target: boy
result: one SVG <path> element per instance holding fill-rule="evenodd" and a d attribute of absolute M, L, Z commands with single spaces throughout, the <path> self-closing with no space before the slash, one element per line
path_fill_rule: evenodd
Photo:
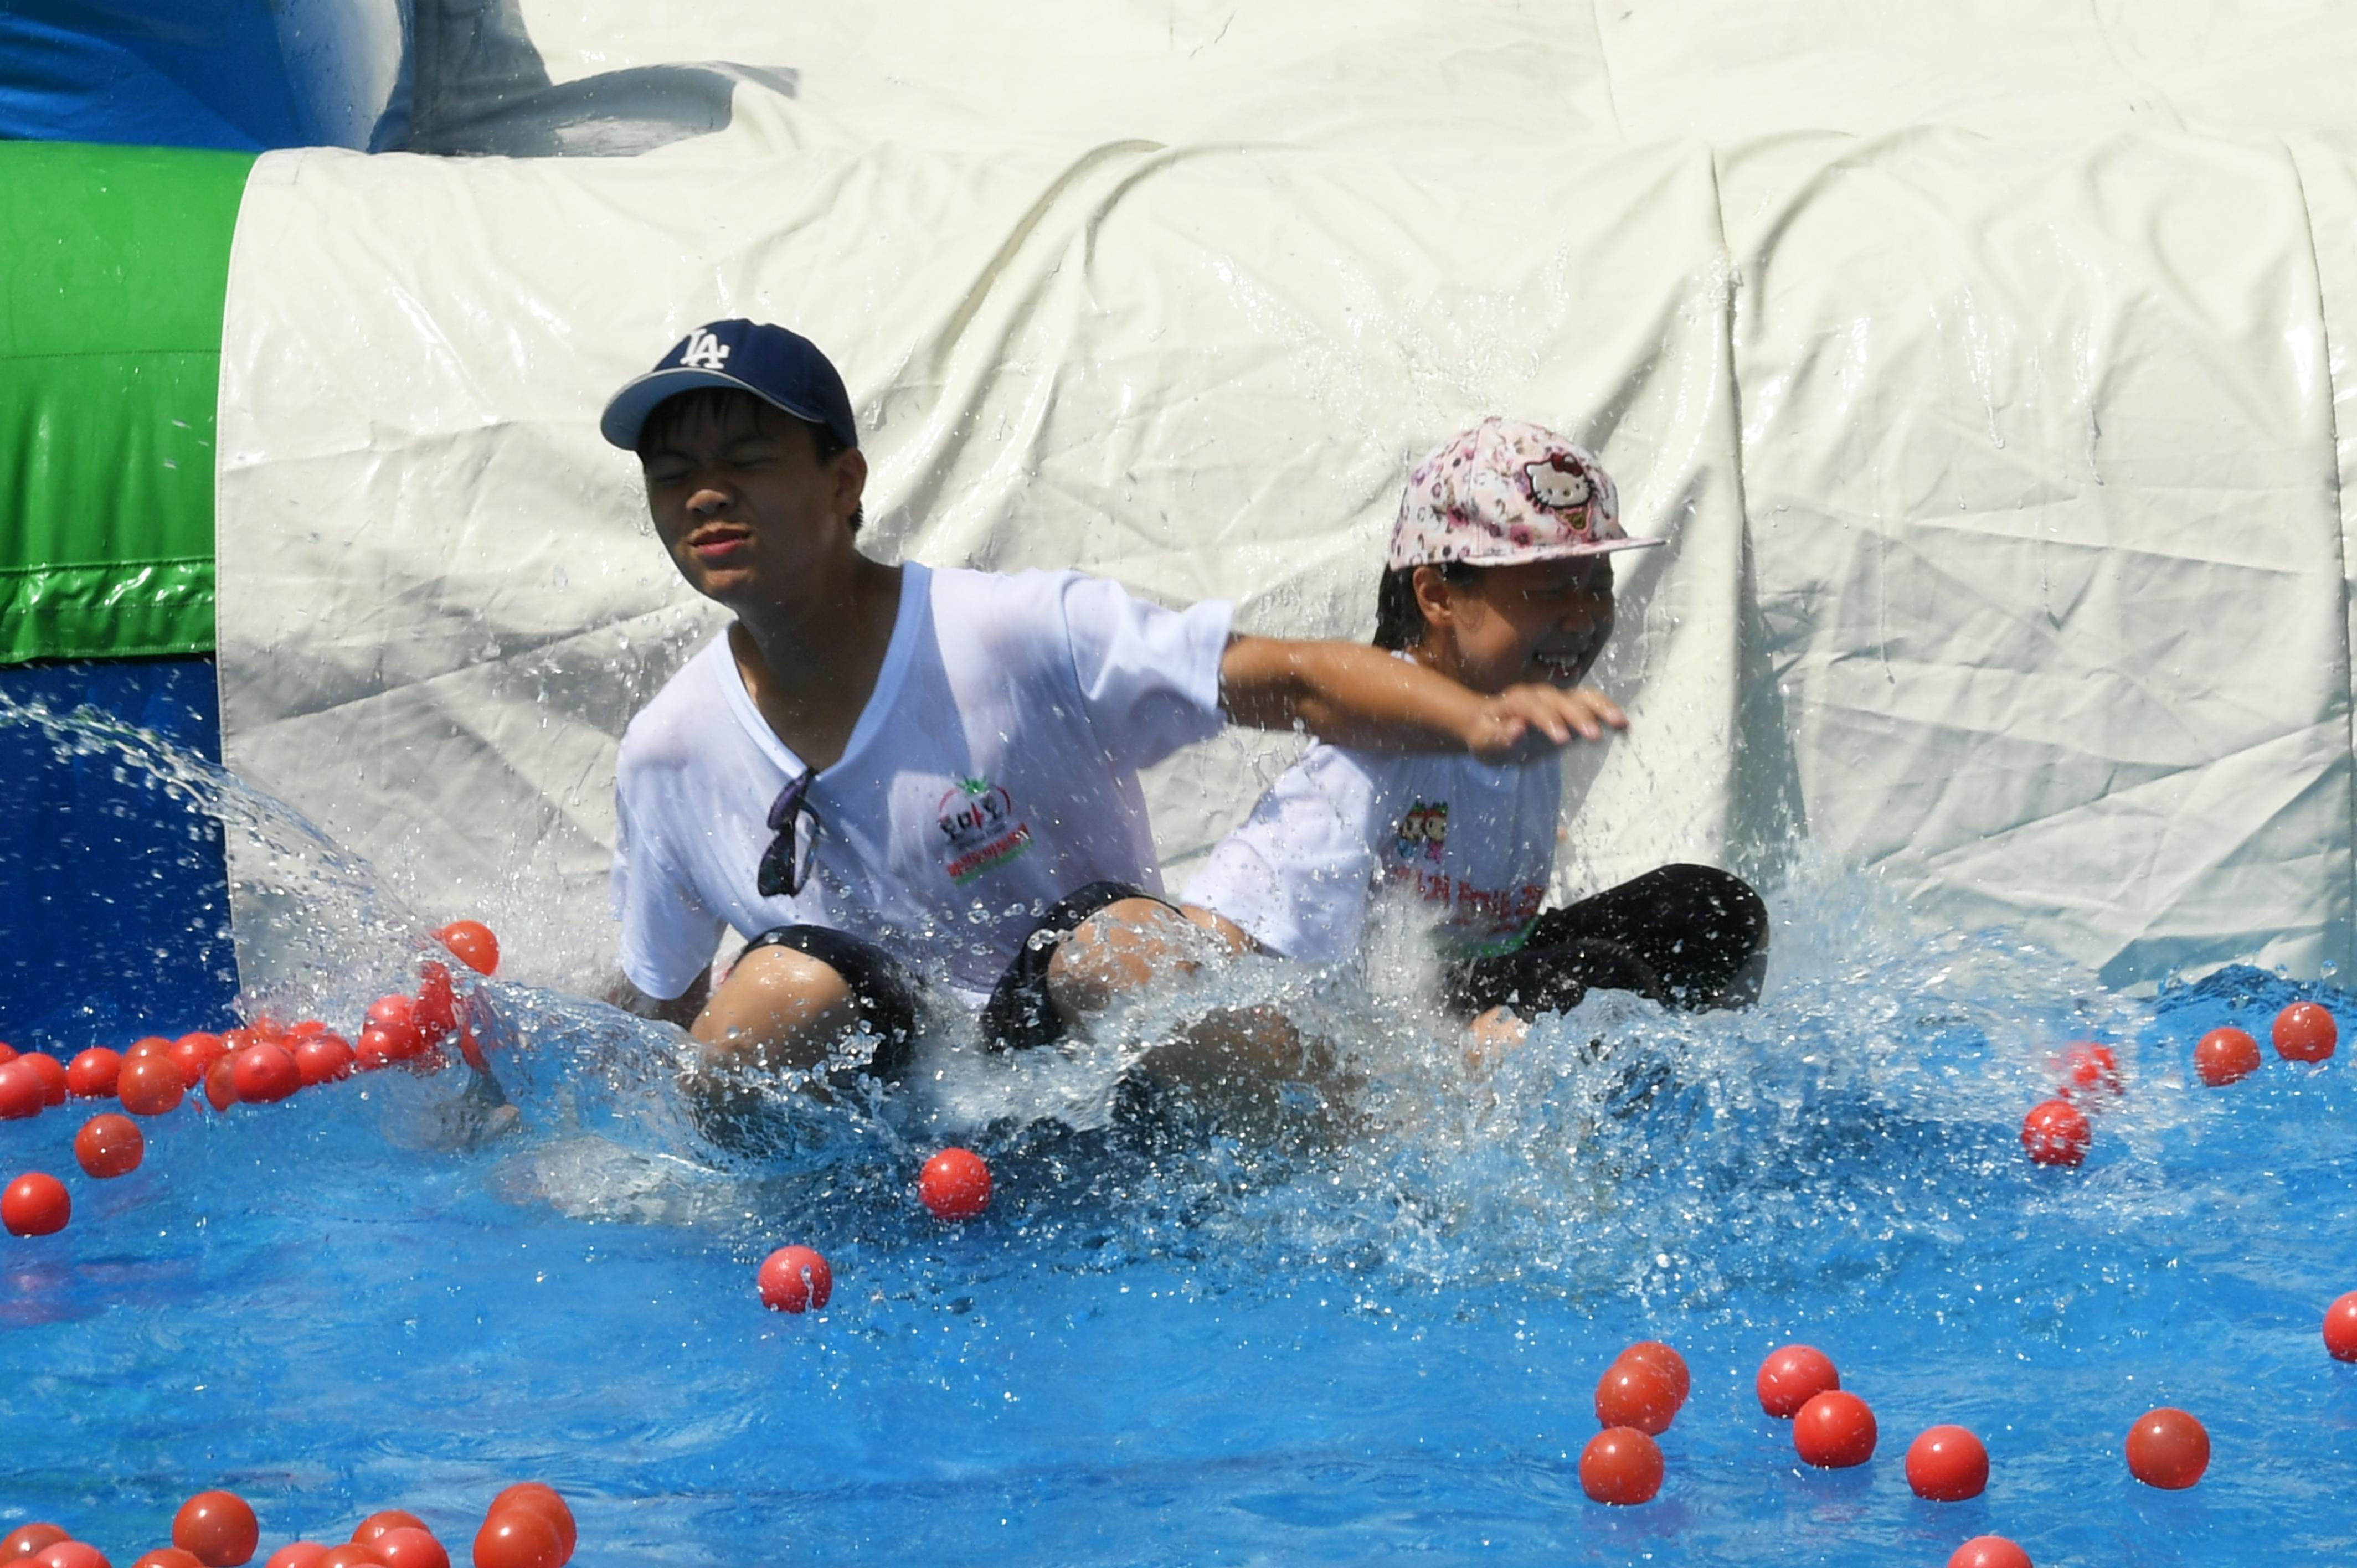
<path fill-rule="evenodd" d="M 1181 963 L 1192 926 L 1163 899 L 1137 771 L 1229 722 L 1286 729 L 1366 749 L 1465 751 L 1501 761 L 1601 735 L 1592 706 L 1541 683 L 1487 695 L 1371 648 L 1235 636 L 1224 602 L 1174 612 L 1134 598 L 1114 583 L 1068 573 L 996 574 L 879 564 L 856 550 L 866 468 L 844 383 L 815 346 L 781 328 L 733 319 L 700 327 L 608 403 L 600 432 L 640 457 L 656 532 L 687 582 L 737 618 L 632 720 L 620 748 L 613 886 L 626 975 L 653 1014 L 687 1026 L 702 1054 L 697 1087 L 710 1107 L 726 1104 L 733 1074 L 857 1067 L 889 1080 L 905 1069 L 923 986 L 981 1007 L 984 1043 L 997 1049 L 1046 1044 L 1158 971 Z M 724 925 L 751 939 L 726 982 L 713 987 L 709 964 Z M 1283 1062 L 1205 1059 L 1198 1047 L 1184 1065 L 1212 1076 L 1284 1070 Z"/>

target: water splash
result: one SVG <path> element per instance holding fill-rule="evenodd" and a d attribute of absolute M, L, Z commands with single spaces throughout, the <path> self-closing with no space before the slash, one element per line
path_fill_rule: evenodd
<path fill-rule="evenodd" d="M 1805 854 L 1770 900 L 1776 917 L 1770 982 L 1760 1005 L 1741 1013 L 1680 1015 L 1613 993 L 1537 1025 L 1501 1061 L 1477 1063 L 1458 1026 L 1432 1008 L 1428 950 L 1405 918 L 1379 917 L 1360 961 L 1322 969 L 1246 956 L 1133 998 L 1067 1049 L 1000 1056 L 979 1049 L 964 1019 L 931 1016 L 907 1083 L 815 1101 L 793 1079 L 767 1088 L 770 1144 L 759 1160 L 731 1155 L 706 1137 L 679 1084 L 690 1053 L 683 1034 L 584 998 L 507 983 L 482 986 L 496 1074 L 527 1129 L 501 1160 L 499 1191 L 585 1218 L 708 1227 L 749 1248 L 787 1211 L 888 1242 L 918 1153 L 952 1138 L 977 1143 L 1006 1165 L 1023 1221 L 1051 1240 L 1075 1230 L 1122 1240 L 1107 1258 L 1154 1252 L 1178 1231 L 1246 1272 L 1340 1258 L 1405 1290 L 1522 1290 L 1703 1305 L 1833 1270 L 1860 1290 L 2021 1193 L 2014 1120 L 2045 1090 L 2059 1044 L 2083 1036 L 2115 1043 L 2135 1074 L 2146 1014 L 2062 961 L 1996 935 L 1922 934 L 1881 885 Z M 64 754 L 97 757 L 152 783 L 159 809 L 214 822 L 257 848 L 264 875 L 244 888 L 245 1010 L 353 1021 L 375 993 L 413 983 L 425 924 L 387 893 L 374 870 L 296 811 L 199 757 L 91 709 L 63 714 L 0 699 L 0 723 L 35 725 Z M 1212 1015 L 1282 1015 L 1329 1054 L 1337 1090 L 1248 1124 L 1153 1092 L 1135 1071 L 1143 1056 Z M 2072 1201 L 2118 1205 L 2139 1197 L 2143 1153 L 2173 1124 L 2170 1098 L 2150 1094 L 2106 1126 L 2134 1154 Z"/>
<path fill-rule="evenodd" d="M 184 822 L 191 842 L 203 842 L 216 830 L 257 850 L 240 889 L 253 914 L 241 927 L 242 1009 L 250 1016 L 269 1009 L 283 1016 L 329 1011 L 356 1018 L 367 998 L 404 982 L 409 965 L 429 940 L 427 924 L 389 893 L 372 866 L 335 843 L 299 811 L 240 779 L 203 756 L 93 706 L 59 713 L 41 702 L 23 703 L 0 694 L 0 726 L 25 726 L 44 737 L 59 759 L 91 759 L 109 768 L 115 781 L 142 790 L 156 820 Z"/>
<path fill-rule="evenodd" d="M 2201 1028 L 2327 991 L 2240 969 L 2139 1002 L 2003 933 L 1925 932 L 1881 883 L 1803 853 L 1768 897 L 1775 929 L 1767 989 L 1749 1011 L 1691 1015 L 1601 993 L 1487 1061 L 1429 1004 L 1428 964 L 1410 932 L 1380 923 L 1363 962 L 1320 970 L 1246 958 L 1136 997 L 1073 1051 L 987 1056 L 951 1020 L 930 1028 L 910 1082 L 881 1095 L 771 1096 L 778 1137 L 756 1158 L 706 1140 L 679 1087 L 684 1037 L 590 1000 L 499 981 L 479 986 L 491 1064 L 522 1120 L 514 1134 L 469 1149 L 446 1137 L 466 1075 L 371 1074 L 273 1106 L 159 1120 L 142 1172 L 77 1193 L 75 1226 L 0 1282 L 0 1390 L 48 1390 L 64 1368 L 81 1395 L 0 1394 L 10 1418 L 49 1434 L 21 1480 L 27 1497 L 81 1498 L 135 1427 L 153 1457 L 90 1527 L 140 1539 L 197 1483 L 243 1485 L 296 1528 L 544 1458 L 578 1499 L 586 1538 L 684 1562 L 759 1561 L 784 1510 L 861 1559 L 903 1560 L 914 1516 L 959 1551 L 1022 1515 L 1042 1558 L 1106 1562 L 1181 1517 L 1192 1555 L 1394 1556 L 1426 1541 L 1422 1520 L 1475 1514 L 1503 1561 L 1625 1561 L 1648 1542 L 1695 1561 L 1931 1562 L 1948 1548 L 1895 1487 L 1792 1475 L 1783 1434 L 1744 1410 L 1742 1380 L 1768 1342 L 1819 1337 L 1877 1402 L 1894 1448 L 1910 1423 L 1963 1418 L 1991 1437 L 2006 1499 L 2042 1559 L 2112 1561 L 2123 1530 L 2211 1543 L 2245 1561 L 2320 1561 L 2330 1509 L 2282 1509 L 2298 1466 L 2351 1426 L 2312 1346 L 2314 1304 L 2330 1296 L 2357 1106 L 2346 1070 L 2276 1070 L 2217 1095 L 2188 1087 L 2182 1062 Z M 243 1004 L 348 1020 L 369 995 L 414 976 L 423 924 L 311 823 L 216 768 L 114 721 L 11 705 L 0 716 L 154 784 L 156 806 L 265 844 L 285 964 Z M 1140 1054 L 1220 1009 L 1280 1009 L 1331 1050 L 1349 1093 L 1292 1100 L 1254 1126 L 1125 1084 Z M 1671 1498 L 1626 1520 L 1585 1508 L 1572 1474 L 1592 1380 L 1614 1345 L 1641 1331 L 1676 1338 L 1696 1365 L 1695 1407 L 1670 1434 Z M 2158 1399 L 2199 1407 L 2255 1478 L 2193 1499 L 2200 1515 L 2126 1518 L 2175 1503 L 2115 1498 L 2116 1421 Z M 2127 1082 L 2080 1172 L 2029 1167 L 2015 1131 L 2075 1038 L 2114 1045 Z M 817 1243 L 836 1264 L 837 1298 L 818 1320 L 784 1323 L 750 1302 L 748 1265 L 782 1241 Z M 984 1151 L 998 1180 L 991 1213 L 959 1230 L 931 1223 L 909 1190 L 921 1157 L 952 1138 Z M 0 1128 L 11 1156 L 31 1161 L 59 1133 L 50 1121 Z"/>

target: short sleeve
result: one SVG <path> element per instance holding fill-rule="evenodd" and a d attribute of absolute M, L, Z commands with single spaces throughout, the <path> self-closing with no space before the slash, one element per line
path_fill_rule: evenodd
<path fill-rule="evenodd" d="M 1315 746 L 1262 797 L 1245 822 L 1221 842 L 1181 895 L 1185 902 L 1212 910 L 1234 923 L 1263 947 L 1286 958 L 1313 962 L 1335 962 L 1354 951 L 1362 934 L 1377 863 L 1368 826 L 1376 815 L 1378 791 L 1367 774 L 1340 750 Z"/>
<path fill-rule="evenodd" d="M 611 909 L 621 927 L 620 959 L 625 976 L 644 994 L 665 1002 L 681 996 L 713 960 L 726 922 L 706 908 L 688 880 L 672 868 L 656 841 L 635 823 L 627 768 L 617 782 L 618 834 L 610 875 Z"/>
<path fill-rule="evenodd" d="M 1075 575 L 1063 585 L 1062 604 L 1074 675 L 1092 730 L 1117 765 L 1132 770 L 1148 767 L 1179 748 L 1216 735 L 1225 723 L 1220 698 L 1220 671 L 1232 625 L 1232 607 L 1224 601 L 1206 601 L 1178 612 L 1135 598 L 1115 582 Z"/>

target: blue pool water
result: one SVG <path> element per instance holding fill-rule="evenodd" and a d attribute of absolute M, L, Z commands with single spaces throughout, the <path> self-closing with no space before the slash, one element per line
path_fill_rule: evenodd
<path fill-rule="evenodd" d="M 1777 888 L 1770 990 L 1752 1013 L 1687 1018 L 1608 996 L 1546 1025 L 1491 1077 L 1469 1070 L 1412 1005 L 1372 987 L 1246 968 L 1204 983 L 1228 997 L 1283 993 L 1371 1077 L 1349 1118 L 1295 1117 L 1273 1138 L 1104 1114 L 1086 1075 L 1027 1079 L 937 1051 L 938 1078 L 883 1106 L 801 1110 L 775 1159 L 731 1162 L 699 1141 L 670 1096 L 666 1034 L 590 1004 L 494 983 L 500 1073 L 525 1116 L 522 1133 L 470 1154 L 437 1148 L 436 1122 L 458 1079 L 382 1073 L 269 1106 L 152 1122 L 145 1167 L 103 1185 L 71 1169 L 72 1111 L 0 1126 L 0 1166 L 65 1176 L 77 1208 L 64 1234 L 0 1245 L 0 1526 L 50 1517 L 129 1563 L 191 1490 L 225 1485 L 256 1504 L 267 1548 L 297 1533 L 337 1540 L 367 1510 L 400 1505 L 460 1541 L 505 1480 L 544 1477 L 574 1501 L 584 1563 L 1430 1562 L 1938 1564 L 1967 1536 L 2003 1531 L 2050 1565 L 2347 1562 L 2357 1526 L 2357 1369 L 2328 1359 L 2316 1332 L 2325 1305 L 2357 1283 L 2351 1178 L 2357 1112 L 2345 1058 L 2210 1091 L 2189 1080 L 2190 1045 L 2206 1028 L 2315 995 L 2357 1025 L 2341 993 L 2241 969 L 2136 1001 L 1999 935 L 1921 932 L 1870 878 L 1805 864 Z M 1667 1436 L 1663 1497 L 1636 1510 L 1588 1505 L 1576 1477 L 1596 1380 L 1621 1344 L 1646 1336 L 1675 1343 L 1695 1369 L 1695 1395 Z M 1880 1418 L 1882 1448 L 1860 1472 L 1807 1472 L 1749 1392 L 1761 1355 L 1790 1338 L 1823 1347 Z M 2077 1173 L 2031 1168 L 2015 1135 L 2062 1044 L 2084 1036 L 2119 1047 L 2130 1085 Z M 2128 1423 L 2161 1402 L 2201 1415 L 2216 1444 L 2211 1475 L 2184 1495 L 2137 1487 L 2118 1456 Z M 1973 1427 L 1995 1461 L 1986 1498 L 1946 1507 L 1911 1498 L 1900 1462 L 1915 1432 L 1942 1421 Z M 984 1150 L 1000 1180 L 990 1215 L 961 1230 L 932 1222 L 911 1191 L 922 1156 L 952 1137 Z M 751 1292 L 753 1264 L 787 1240 L 819 1246 L 835 1268 L 834 1304 L 804 1318 L 765 1313 Z M 353 930 L 354 974 L 307 980 L 339 1023 L 387 962 L 383 925 Z M 1127 1021 L 1149 1038 L 1176 998 Z"/>

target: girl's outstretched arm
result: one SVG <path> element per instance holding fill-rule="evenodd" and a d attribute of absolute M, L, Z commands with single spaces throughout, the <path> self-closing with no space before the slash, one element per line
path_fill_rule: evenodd
<path fill-rule="evenodd" d="M 1300 727 L 1329 744 L 1384 753 L 1466 751 L 1491 764 L 1544 755 L 1579 739 L 1600 741 L 1607 728 L 1625 729 L 1629 720 L 1618 705 L 1597 692 L 1533 683 L 1512 686 L 1494 695 L 1482 695 L 1407 660 L 1370 646 L 1333 641 L 1297 641 L 1243 636 L 1232 639 L 1222 661 L 1222 701 L 1232 722 L 1269 730 Z"/>

